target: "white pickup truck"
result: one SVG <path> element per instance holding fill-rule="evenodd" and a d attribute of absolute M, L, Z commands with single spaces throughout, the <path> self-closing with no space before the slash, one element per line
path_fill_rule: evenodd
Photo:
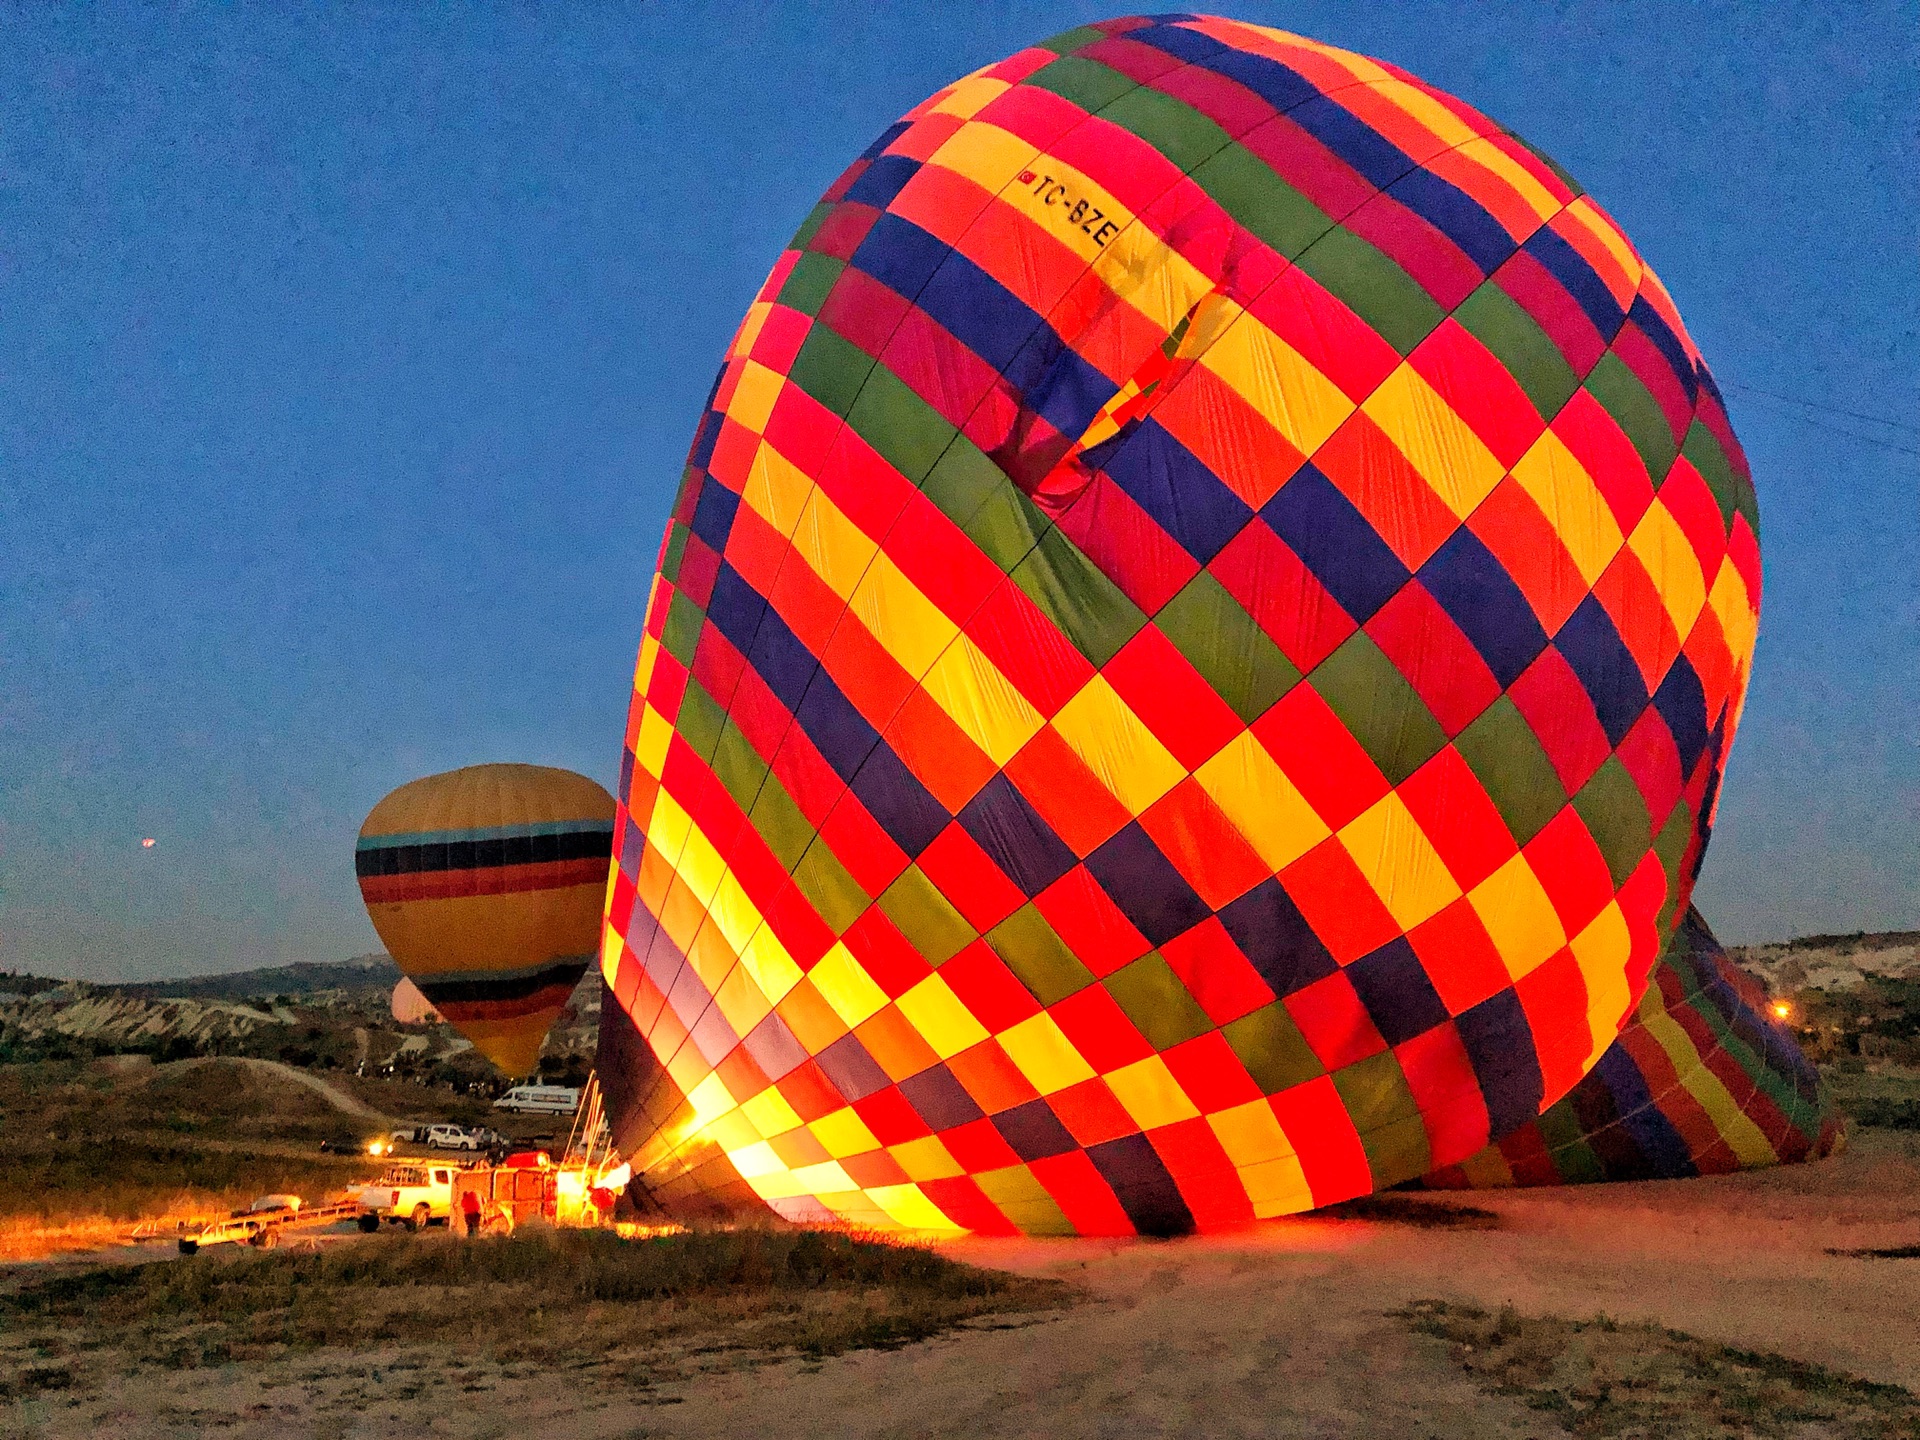
<path fill-rule="evenodd" d="M 356 1195 L 361 1211 L 357 1222 L 363 1233 L 377 1232 L 382 1221 L 404 1225 L 410 1231 L 450 1219 L 454 1166 L 424 1163 L 393 1165 L 379 1181 L 360 1187 Z"/>

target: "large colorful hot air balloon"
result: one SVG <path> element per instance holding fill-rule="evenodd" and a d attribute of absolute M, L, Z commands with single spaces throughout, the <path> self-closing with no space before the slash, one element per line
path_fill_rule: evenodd
<path fill-rule="evenodd" d="M 544 1038 L 594 955 L 603 911 L 615 807 L 612 797 L 594 781 L 566 770 L 497 763 L 416 779 L 377 803 L 360 831 L 355 859 L 361 892 L 376 929 L 395 961 L 435 1010 L 511 1077 L 533 1070 Z"/>
<path fill-rule="evenodd" d="M 728 350 L 697 431 L 649 600 L 621 776 L 620 840 L 601 959 L 635 1073 L 611 1084 L 617 1126 L 656 1196 L 755 1196 L 786 1216 L 939 1229 L 1169 1233 L 1297 1211 L 1426 1175 L 1534 1122 L 1612 1046 L 1688 902 L 1749 673 L 1760 585 L 1754 492 L 1715 385 L 1665 291 L 1616 224 L 1558 167 L 1476 110 L 1389 65 L 1261 27 L 1185 15 L 1076 29 L 954 83 L 886 130 L 828 191 L 774 267 Z"/>
<path fill-rule="evenodd" d="M 1806 1160 L 1831 1154 L 1845 1139 L 1831 1096 L 1787 1027 L 1770 1014 L 1764 989 L 1730 960 L 1696 910 L 1688 913 L 1660 962 L 1631 1022 L 1598 1063 L 1571 1092 L 1539 1117 L 1468 1160 L 1426 1179 L 1437 1188 L 1493 1188 L 1637 1179 L 1675 1179 Z"/>

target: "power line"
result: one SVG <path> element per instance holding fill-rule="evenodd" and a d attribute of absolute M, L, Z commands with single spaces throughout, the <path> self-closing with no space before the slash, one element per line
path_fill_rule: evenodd
<path fill-rule="evenodd" d="M 1896 454 L 1920 458 L 1920 448 L 1899 445 L 1878 437 L 1862 433 L 1802 411 L 1775 410 L 1784 417 Z M 1746 392 L 1751 395 L 1768 399 L 1782 399 L 1744 386 L 1729 386 Z M 1835 409 L 1830 412 L 1844 417 L 1874 420 L 1879 417 L 1855 417 L 1846 412 Z M 1899 426 L 1897 422 L 1879 421 L 1904 430 L 1911 427 Z M 1819 409 L 1828 408 L 1815 406 L 1810 408 Z"/>
<path fill-rule="evenodd" d="M 1881 416 L 1842 408 L 1766 390 L 1735 382 L 1725 382 L 1725 388 L 1851 419 L 1864 421 L 1919 435 L 1920 427 Z"/>

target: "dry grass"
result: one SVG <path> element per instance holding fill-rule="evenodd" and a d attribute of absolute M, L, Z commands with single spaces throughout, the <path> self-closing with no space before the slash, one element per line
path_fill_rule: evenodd
<path fill-rule="evenodd" d="M 0 1099 L 9 1133 L 71 1139 L 103 1139 L 128 1134 L 198 1138 L 319 1141 L 345 1125 L 363 1124 L 343 1116 L 320 1094 L 237 1062 L 216 1060 L 123 1071 L 66 1061 L 0 1066 Z"/>
<path fill-rule="evenodd" d="M 1776 1355 L 1732 1349 L 1658 1326 L 1520 1315 L 1509 1307 L 1497 1313 L 1437 1300 L 1423 1300 L 1398 1313 L 1414 1331 L 1448 1341 L 1454 1361 L 1490 1393 L 1518 1398 L 1578 1436 L 1690 1440 L 1732 1440 L 1736 1437 L 1831 1437 L 1835 1440 L 1885 1440 L 1920 1436 L 1920 1400 L 1903 1388 L 1870 1382 Z"/>
<path fill-rule="evenodd" d="M 1055 1309 L 1072 1298 L 1065 1286 L 961 1265 L 926 1249 L 831 1231 L 742 1229 L 623 1240 L 605 1231 L 536 1231 L 501 1240 L 382 1236 L 342 1241 L 308 1253 L 242 1253 L 97 1268 L 35 1281 L 0 1297 L 0 1394 L 81 1382 L 91 1365 L 122 1370 L 268 1362 L 319 1350 L 423 1349 L 496 1362 L 561 1363 L 648 1384 L 670 1372 L 673 1357 L 709 1352 L 826 1354 L 909 1343 L 972 1320 Z"/>
<path fill-rule="evenodd" d="M 121 1243 L 130 1229 L 126 1221 L 100 1215 L 54 1222 L 36 1216 L 0 1218 L 0 1263 L 16 1262 L 98 1250 Z"/>
<path fill-rule="evenodd" d="M 1867 1062 L 1852 1058 L 1822 1068 L 1841 1111 L 1858 1125 L 1875 1128 L 1920 1131 L 1920 1068 L 1883 1061 Z"/>
<path fill-rule="evenodd" d="M 138 1218 L 178 1212 L 225 1212 L 263 1194 L 289 1192 L 318 1197 L 374 1177 L 378 1168 L 353 1157 L 250 1153 L 244 1150 L 204 1145 L 158 1143 L 122 1138 L 104 1142 L 79 1142 L 37 1150 L 8 1150 L 8 1164 L 0 1173 L 0 1214 L 56 1227 L 110 1220 L 123 1226 Z"/>
<path fill-rule="evenodd" d="M 1501 1219 L 1497 1213 L 1480 1207 L 1406 1194 L 1391 1192 L 1362 1197 L 1321 1208 L 1313 1213 L 1316 1219 L 1345 1219 L 1425 1229 L 1455 1230 L 1460 1229 L 1487 1230 L 1501 1228 Z"/>
<path fill-rule="evenodd" d="M 1920 1259 L 1920 1243 L 1883 1247 L 1846 1248 L 1830 1247 L 1824 1252 L 1835 1257 L 1869 1259 Z"/>
<path fill-rule="evenodd" d="M 162 1213 L 224 1211 L 267 1192 L 292 1191 L 317 1197 L 369 1177 L 374 1168 L 362 1159 L 319 1154 L 319 1140 L 365 1126 L 340 1115 L 321 1095 L 239 1065 L 216 1062 L 131 1075 L 107 1073 L 74 1062 L 0 1066 L 0 1142 L 8 1161 L 0 1170 L 0 1225 L 0 1246 L 37 1225 L 41 1234 L 107 1225 Z"/>

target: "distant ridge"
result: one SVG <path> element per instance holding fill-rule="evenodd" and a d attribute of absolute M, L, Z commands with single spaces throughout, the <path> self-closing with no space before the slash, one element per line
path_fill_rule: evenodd
<path fill-rule="evenodd" d="M 1776 994 L 1790 994 L 1799 990 L 1849 991 L 1876 980 L 1920 981 L 1920 931 L 1894 931 L 1805 936 L 1787 942 L 1728 948 L 1729 956 Z"/>
<path fill-rule="evenodd" d="M 1807 949 L 1843 949 L 1850 947 L 1855 949 L 1876 950 L 1920 944 L 1920 931 L 1852 932 L 1841 934 L 1826 934 L 1803 936 L 1784 942 L 1771 942 L 1745 948 L 1757 950 L 1770 950 L 1795 951 Z"/>
<path fill-rule="evenodd" d="M 1802 936 L 1790 940 L 1727 948 L 1734 958 L 1770 984 L 1790 989 L 1811 982 L 1845 986 L 1859 983 L 1868 972 L 1920 973 L 1920 930 Z M 149 981 L 94 984 L 88 988 L 144 999 L 240 1000 L 278 995 L 293 997 L 326 990 L 393 987 L 402 973 L 386 953 L 373 953 L 333 962 L 304 962 L 225 973 Z M 29 995 L 70 983 L 55 977 L 0 971 L 0 994 Z"/>
<path fill-rule="evenodd" d="M 212 975 L 119 984 L 98 987 L 136 998 L 240 999 L 275 995 L 296 996 L 323 990 L 382 987 L 389 988 L 398 982 L 401 973 L 391 958 L 382 952 L 334 962 L 304 962 Z"/>

